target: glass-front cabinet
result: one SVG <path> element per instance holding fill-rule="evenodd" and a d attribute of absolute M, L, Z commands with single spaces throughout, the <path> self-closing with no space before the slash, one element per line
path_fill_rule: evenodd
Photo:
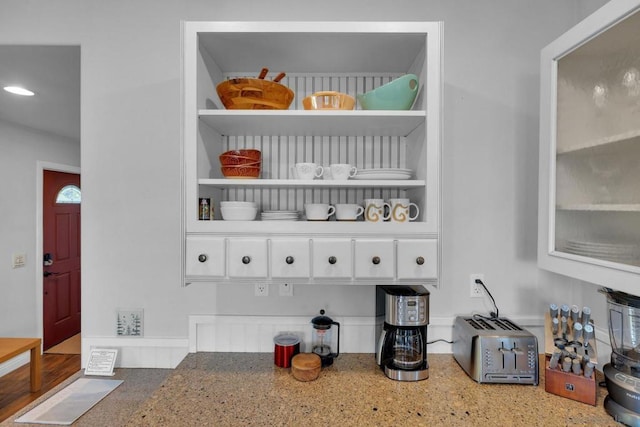
<path fill-rule="evenodd" d="M 539 222 L 539 263 L 541 267 L 589 282 L 634 293 L 640 290 L 640 1 L 613 0 L 545 48 L 542 52 L 541 85 L 541 135 Z"/>
<path fill-rule="evenodd" d="M 311 284 L 392 284 L 407 281 L 437 285 L 440 260 L 440 172 L 442 89 L 442 22 L 256 22 L 183 22 L 183 83 L 184 283 L 242 281 L 288 282 Z M 352 110 L 306 110 L 303 99 L 317 92 L 335 91 L 356 97 L 409 74 L 416 76 L 418 83 L 417 96 L 409 110 L 364 109 L 359 100 Z M 291 105 L 284 109 L 227 109 L 215 90 L 219 83 L 241 77 L 257 78 L 262 69 L 267 69 L 266 80 L 277 78 L 295 94 Z M 400 199 L 412 202 L 413 221 L 370 222 L 357 215 L 349 220 L 332 215 L 327 221 L 305 219 L 305 205 L 310 203 L 332 205 L 365 205 L 365 201 L 375 199 L 388 203 Z M 220 162 L 220 153 L 237 149 L 261 150 L 260 174 L 247 179 L 226 178 Z M 349 164 L 358 170 L 350 179 L 298 179 L 295 163 L 314 163 L 327 169 L 332 164 Z M 257 206 L 258 214 L 238 221 L 223 218 L 222 202 L 251 202 Z M 203 198 L 207 203 L 204 220 L 199 209 Z M 260 91 L 246 88 L 247 94 Z"/>

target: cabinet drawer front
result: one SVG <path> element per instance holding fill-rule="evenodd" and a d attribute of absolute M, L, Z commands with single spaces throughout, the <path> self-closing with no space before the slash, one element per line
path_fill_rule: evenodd
<path fill-rule="evenodd" d="M 437 267 L 438 263 L 437 260 L 438 252 L 436 240 L 398 240 L 397 245 L 397 279 L 435 279 L 438 275 Z"/>
<path fill-rule="evenodd" d="M 186 242 L 185 260 L 186 276 L 202 276 L 223 277 L 225 274 L 225 238 L 217 238 L 194 236 L 188 236 Z"/>
<path fill-rule="evenodd" d="M 271 276 L 275 278 L 301 277 L 308 278 L 310 273 L 310 248 L 308 239 L 271 239 L 271 251 L 270 255 L 271 267 Z"/>
<path fill-rule="evenodd" d="M 393 240 L 355 240 L 355 278 L 394 278 L 394 244 Z"/>
<path fill-rule="evenodd" d="M 254 277 L 266 278 L 268 273 L 267 268 L 267 239 L 236 239 L 230 238 L 228 246 L 228 259 L 229 277 L 241 278 Z"/>
<path fill-rule="evenodd" d="M 312 241 L 313 251 L 313 276 L 316 278 L 351 278 L 353 261 L 351 243 L 351 239 L 315 239 Z"/>

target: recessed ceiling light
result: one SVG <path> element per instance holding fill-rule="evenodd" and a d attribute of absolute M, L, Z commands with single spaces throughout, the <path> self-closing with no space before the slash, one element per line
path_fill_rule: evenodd
<path fill-rule="evenodd" d="M 5 89 L 4 90 L 13 94 L 25 96 L 33 96 L 34 92 L 24 88 L 16 86 L 7 86 L 3 88 Z"/>

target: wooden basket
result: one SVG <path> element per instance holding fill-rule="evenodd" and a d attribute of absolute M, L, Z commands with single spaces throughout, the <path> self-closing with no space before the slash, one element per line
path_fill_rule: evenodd
<path fill-rule="evenodd" d="M 267 80 L 254 78 L 237 78 L 224 81 L 216 86 L 216 90 L 219 97 L 226 109 L 275 109 L 284 110 L 288 109 L 294 97 L 293 91 L 287 87 L 279 83 Z"/>

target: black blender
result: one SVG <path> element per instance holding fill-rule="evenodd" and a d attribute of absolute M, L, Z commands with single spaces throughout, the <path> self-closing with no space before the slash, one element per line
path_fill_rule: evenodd
<path fill-rule="evenodd" d="M 608 320 L 610 339 L 612 350 L 610 363 L 606 364 L 603 368 L 608 394 L 604 402 L 605 409 L 616 421 L 629 426 L 640 426 L 640 298 L 626 293 L 605 288 L 601 291 L 607 295 Z"/>

